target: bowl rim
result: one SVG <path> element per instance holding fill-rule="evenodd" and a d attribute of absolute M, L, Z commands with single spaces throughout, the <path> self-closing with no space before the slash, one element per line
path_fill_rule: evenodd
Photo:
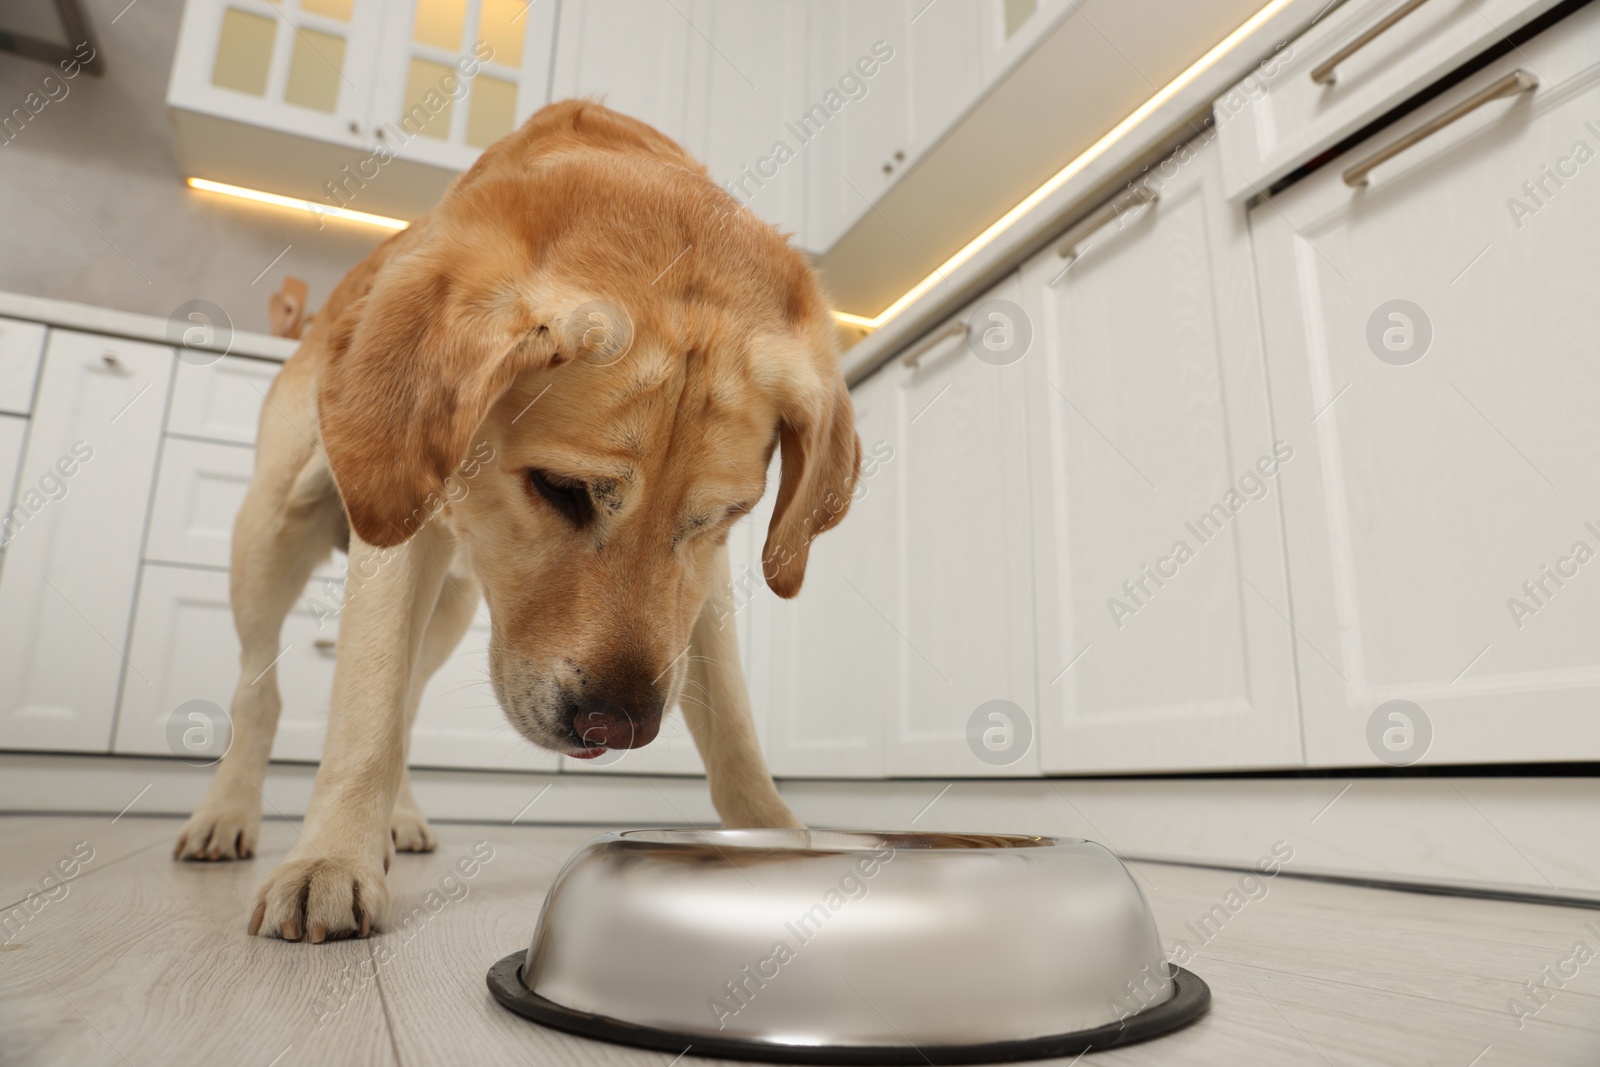
<path fill-rule="evenodd" d="M 919 854 L 951 852 L 962 854 L 989 851 L 1047 848 L 1083 844 L 1105 847 L 1083 838 L 1022 834 L 973 833 L 940 831 L 835 829 L 826 827 L 744 829 L 661 827 L 612 831 L 595 836 L 590 843 L 605 842 L 673 849 L 712 848 L 745 851 L 779 851 L 800 854 L 847 854 L 891 849 L 898 853 Z"/>
<path fill-rule="evenodd" d="M 1077 1056 L 1091 1049 L 1105 1049 L 1144 1041 L 1184 1027 L 1206 1014 L 1212 998 L 1207 983 L 1186 969 L 1172 964 L 1173 996 L 1117 1023 L 1062 1034 L 961 1045 L 803 1045 L 679 1032 L 633 1023 L 560 1005 L 531 991 L 521 979 L 526 950 L 518 950 L 493 963 L 487 975 L 488 991 L 502 1006 L 545 1027 L 611 1043 L 676 1054 L 782 1063 L 837 1065 L 948 1065 L 989 1063 Z"/>

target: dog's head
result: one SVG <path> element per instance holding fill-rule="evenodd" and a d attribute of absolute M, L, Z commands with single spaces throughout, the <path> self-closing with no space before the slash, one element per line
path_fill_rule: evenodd
<path fill-rule="evenodd" d="M 397 545 L 442 514 L 465 547 L 491 610 L 491 680 L 512 724 L 536 744 L 575 755 L 648 744 L 684 682 L 690 632 L 706 599 L 717 555 L 732 526 L 762 498 L 772 451 L 781 448 L 781 480 L 763 554 L 765 579 L 780 597 L 799 592 L 811 539 L 843 518 L 854 488 L 860 453 L 826 304 L 805 262 L 770 228 L 742 212 L 700 173 L 629 155 L 596 161 L 579 154 L 512 177 L 468 181 L 448 198 L 413 248 L 385 266 L 368 295 L 333 327 L 319 391 L 319 418 L 325 447 L 355 535 L 376 546 Z"/>

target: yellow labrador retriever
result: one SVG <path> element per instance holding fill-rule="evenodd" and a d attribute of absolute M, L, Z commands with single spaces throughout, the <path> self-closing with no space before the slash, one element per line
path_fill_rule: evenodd
<path fill-rule="evenodd" d="M 265 773 L 281 705 L 274 668 L 282 622 L 318 563 L 343 544 L 350 558 L 325 748 L 299 842 L 259 888 L 248 930 L 310 941 L 369 933 L 386 913 L 385 873 L 395 850 L 431 851 L 436 839 L 413 799 L 406 768 L 411 724 L 425 683 L 456 647 L 484 595 L 493 625 L 489 675 L 508 718 L 530 742 L 577 757 L 646 744 L 680 697 L 725 825 L 798 826 L 773 784 L 756 742 L 732 627 L 717 624 L 729 611 L 728 529 L 761 498 L 773 449 L 781 447 L 781 480 L 763 554 L 766 581 L 782 597 L 800 590 L 810 540 L 845 514 L 861 454 L 828 306 L 809 267 L 775 230 L 739 208 L 680 147 L 648 127 L 588 101 L 548 106 L 485 153 L 431 214 L 387 241 L 341 282 L 272 387 L 262 414 L 255 474 L 234 529 L 230 594 L 244 651 L 232 712 L 234 737 L 203 802 L 178 837 L 176 856 L 200 861 L 250 857 L 256 848 Z"/>

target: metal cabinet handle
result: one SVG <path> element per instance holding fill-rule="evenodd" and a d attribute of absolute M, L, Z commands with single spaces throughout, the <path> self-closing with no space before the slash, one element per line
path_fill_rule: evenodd
<path fill-rule="evenodd" d="M 1090 236 L 1125 213 L 1145 204 L 1154 204 L 1160 198 L 1156 190 L 1141 184 L 1125 192 L 1107 202 L 1082 220 L 1068 232 L 1068 236 L 1057 248 L 1057 253 L 1061 258 L 1075 260 L 1079 253 L 1078 247 Z"/>
<path fill-rule="evenodd" d="M 1471 97 L 1345 171 L 1342 176 L 1346 185 L 1353 187 L 1366 186 L 1369 173 L 1378 166 L 1419 143 L 1477 109 L 1497 99 L 1512 96 L 1535 89 L 1539 84 L 1538 77 L 1519 68 Z"/>
<path fill-rule="evenodd" d="M 1339 65 L 1393 27 L 1397 23 L 1420 7 L 1427 0 L 1408 0 L 1396 9 L 1346 45 L 1328 59 L 1311 70 L 1310 77 L 1314 83 L 1327 86 L 1336 82 L 1335 69 Z"/>
<path fill-rule="evenodd" d="M 103 363 L 107 368 L 114 369 L 120 369 L 122 366 L 121 362 L 115 352 L 108 350 L 102 354 L 101 358 Z"/>
<path fill-rule="evenodd" d="M 970 328 L 966 320 L 957 320 L 947 324 L 942 328 L 928 335 L 905 352 L 900 358 L 901 366 L 908 368 L 915 368 L 922 357 L 941 342 L 952 337 L 968 335 Z"/>
<path fill-rule="evenodd" d="M 315 650 L 324 655 L 332 655 L 336 649 L 336 640 L 323 637 L 318 637 L 313 640 L 313 646 Z"/>

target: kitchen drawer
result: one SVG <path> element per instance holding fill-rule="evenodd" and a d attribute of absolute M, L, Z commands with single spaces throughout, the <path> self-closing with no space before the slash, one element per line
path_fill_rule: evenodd
<path fill-rule="evenodd" d="M 281 369 L 281 363 L 238 357 L 225 357 L 214 363 L 199 366 L 180 359 L 167 429 L 169 433 L 237 444 L 253 444 L 256 439 L 260 412 L 272 381 Z"/>
<path fill-rule="evenodd" d="M 174 711 L 189 700 L 207 700 L 227 711 L 239 681 L 239 647 L 229 602 L 229 576 L 224 572 L 148 564 L 143 569 L 113 748 L 119 754 L 174 755 L 167 738 L 167 723 Z M 287 617 L 280 640 L 283 651 L 276 668 L 283 709 L 272 754 L 274 759 L 319 760 L 332 688 L 339 594 L 326 592 L 323 578 L 315 578 Z"/>
<path fill-rule="evenodd" d="M 25 415 L 31 411 L 33 392 L 42 355 L 46 329 L 42 324 L 0 318 L 0 412 Z"/>
<path fill-rule="evenodd" d="M 1557 4 L 1558 0 L 1424 0 L 1335 66 L 1325 85 L 1312 80 L 1312 73 L 1415 0 L 1349 0 L 1279 52 L 1216 103 L 1215 112 L 1223 156 L 1224 194 L 1234 202 L 1265 191 L 1272 183 L 1490 47 Z"/>
<path fill-rule="evenodd" d="M 255 451 L 251 448 L 169 436 L 164 442 L 145 556 L 147 561 L 228 569 L 233 524 L 252 478 Z M 337 552 L 318 565 L 317 573 L 342 578 L 346 558 Z"/>

